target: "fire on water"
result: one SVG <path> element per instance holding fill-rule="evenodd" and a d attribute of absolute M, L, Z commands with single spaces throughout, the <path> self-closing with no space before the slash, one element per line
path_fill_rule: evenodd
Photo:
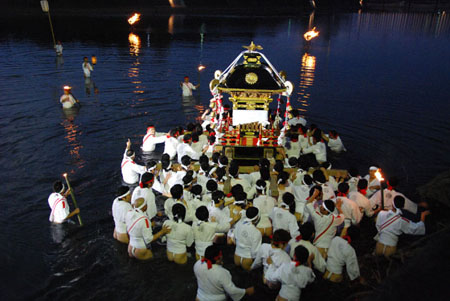
<path fill-rule="evenodd" d="M 128 23 L 131 25 L 132 25 L 139 21 L 140 19 L 141 14 L 137 13 L 134 13 L 134 15 L 128 19 Z"/>
<path fill-rule="evenodd" d="M 306 41 L 310 41 L 311 40 L 319 35 L 319 31 L 314 30 L 317 28 L 314 27 L 313 29 L 309 31 L 304 34 L 304 37 Z"/>

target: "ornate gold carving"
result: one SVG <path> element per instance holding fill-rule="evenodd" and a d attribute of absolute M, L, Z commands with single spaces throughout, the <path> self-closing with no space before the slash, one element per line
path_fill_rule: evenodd
<path fill-rule="evenodd" d="M 249 50 L 250 51 L 261 50 L 264 48 L 259 45 L 255 45 L 253 41 L 252 41 L 250 45 L 248 46 L 244 46 L 242 47 Z"/>

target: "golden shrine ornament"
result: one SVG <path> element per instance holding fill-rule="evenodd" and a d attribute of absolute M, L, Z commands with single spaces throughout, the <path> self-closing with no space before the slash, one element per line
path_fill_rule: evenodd
<path fill-rule="evenodd" d="M 257 74 L 256 74 L 252 72 L 245 74 L 245 79 L 246 83 L 250 84 L 248 85 L 252 85 L 254 84 L 258 81 L 258 77 Z"/>

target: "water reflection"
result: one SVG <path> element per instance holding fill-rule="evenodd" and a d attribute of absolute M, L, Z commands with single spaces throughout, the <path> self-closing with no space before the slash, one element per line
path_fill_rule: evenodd
<path fill-rule="evenodd" d="M 141 46 L 141 41 L 139 36 L 133 33 L 129 33 L 128 39 L 130 44 L 130 54 L 136 56 L 140 55 L 139 54 L 139 50 Z"/>
<path fill-rule="evenodd" d="M 87 96 L 89 96 L 91 95 L 91 91 L 94 90 L 94 93 L 97 94 L 99 93 L 99 90 L 94 81 L 90 78 L 85 78 L 85 92 Z"/>
<path fill-rule="evenodd" d="M 77 138 L 83 133 L 80 130 L 78 125 L 76 125 L 74 121 L 79 112 L 80 108 L 78 107 L 74 107 L 69 109 L 63 109 L 64 119 L 61 123 L 67 133 L 64 137 L 67 141 L 69 145 L 69 153 L 72 159 L 71 165 L 74 165 L 78 170 L 84 167 L 86 163 L 84 159 L 80 156 L 80 151 L 83 147 Z M 74 168 L 69 172 L 72 174 L 76 173 L 75 172 Z"/>
<path fill-rule="evenodd" d="M 298 100 L 302 106 L 299 108 L 299 111 L 306 113 L 309 105 L 310 93 L 307 88 L 311 87 L 314 83 L 315 72 L 316 64 L 316 57 L 309 54 L 306 51 L 302 57 L 301 68 L 299 89 L 298 96 L 299 94 Z"/>

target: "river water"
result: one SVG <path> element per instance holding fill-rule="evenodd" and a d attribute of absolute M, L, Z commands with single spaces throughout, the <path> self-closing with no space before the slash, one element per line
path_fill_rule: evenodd
<path fill-rule="evenodd" d="M 120 182 L 120 164 L 127 137 L 131 138 L 137 150 L 147 125 L 153 123 L 161 131 L 196 120 L 207 105 L 210 97 L 208 84 L 217 68 L 223 70 L 251 40 L 264 47 L 264 53 L 278 70 L 284 70 L 295 87 L 291 100 L 309 122 L 314 122 L 325 130 L 337 129 L 349 152 L 335 159 L 337 167 L 357 166 L 363 176 L 370 164 L 377 163 L 390 175 L 397 175 L 401 181 L 400 190 L 414 198 L 416 188 L 450 166 L 449 120 L 450 80 L 450 19 L 446 14 L 355 12 L 318 14 L 288 17 L 196 16 L 145 16 L 134 29 L 134 37 L 124 17 L 52 15 L 56 36 L 64 45 L 64 57 L 55 59 L 46 16 L 6 16 L 0 20 L 0 163 L 2 168 L 0 197 L 0 259 L 1 271 L 0 294 L 2 300 L 19 299 L 109 299 L 194 300 L 196 285 L 192 270 L 193 258 L 182 268 L 166 262 L 164 248 L 155 248 L 155 259 L 150 263 L 140 263 L 128 258 L 125 247 L 113 242 L 111 208 L 114 193 Z M 68 225 L 62 229 L 49 226 L 47 198 L 54 182 L 63 172 L 68 172 L 81 210 L 85 226 Z M 63 114 L 58 101 L 64 85 L 71 85 L 82 106 L 79 112 Z M 193 101 L 184 102 L 178 84 L 185 75 L 202 84 Z M 82 57 L 96 55 L 98 60 L 91 82 L 86 82 L 81 69 Z M 301 37 L 313 25 L 320 31 L 320 36 L 308 44 Z M 207 67 L 199 76 L 196 69 L 200 63 Z M 261 291 L 254 300 L 269 299 Z"/>

